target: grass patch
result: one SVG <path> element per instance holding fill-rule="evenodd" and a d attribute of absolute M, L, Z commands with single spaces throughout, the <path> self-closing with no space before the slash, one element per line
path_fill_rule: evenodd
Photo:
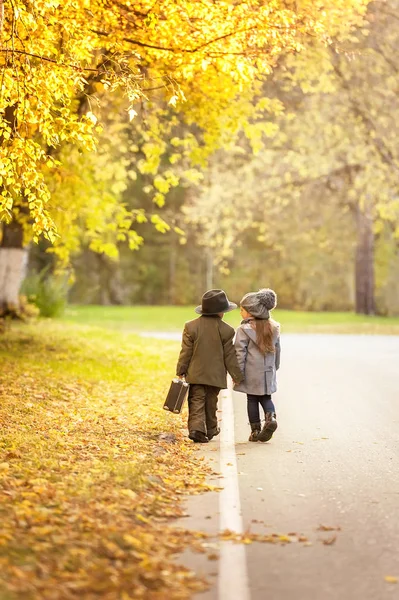
<path fill-rule="evenodd" d="M 163 412 L 162 402 L 176 363 L 178 343 L 143 339 L 98 328 L 83 327 L 61 322 L 42 321 L 35 325 L 14 327 L 0 339 L 0 430 L 0 597 L 9 600 L 68 600 L 105 598 L 109 600 L 187 598 L 205 586 L 188 570 L 180 567 L 172 561 L 174 555 L 188 545 L 201 546 L 201 535 L 168 526 L 167 519 L 181 515 L 180 501 L 183 495 L 206 490 L 204 463 L 196 459 L 193 446 L 182 436 L 186 418 Z M 176 438 L 175 444 L 159 440 L 161 432 L 172 432 Z"/>
<path fill-rule="evenodd" d="M 111 330 L 136 332 L 151 331 L 163 331 L 178 332 L 182 331 L 185 321 L 195 318 L 194 307 L 160 306 L 124 306 L 120 307 L 108 306 L 77 306 L 72 305 L 67 308 L 64 321 L 80 324 L 97 326 Z M 349 313 L 288 311 L 276 309 L 273 313 L 274 318 L 282 323 L 283 332 L 379 334 L 394 334 L 399 335 L 399 317 L 371 317 Z M 225 314 L 225 320 L 236 328 L 240 321 L 239 310 Z"/>

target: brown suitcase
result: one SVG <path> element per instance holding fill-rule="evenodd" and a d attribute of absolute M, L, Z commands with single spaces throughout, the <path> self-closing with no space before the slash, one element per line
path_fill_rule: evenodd
<path fill-rule="evenodd" d="M 188 393 L 189 385 L 184 379 L 174 378 L 171 383 L 170 388 L 163 406 L 163 409 L 177 414 L 181 413 L 184 403 Z"/>

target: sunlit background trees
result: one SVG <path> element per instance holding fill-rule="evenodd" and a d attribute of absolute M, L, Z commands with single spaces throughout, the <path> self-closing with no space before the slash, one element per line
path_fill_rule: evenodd
<path fill-rule="evenodd" d="M 0 246 L 0 305 L 8 312 L 18 308 L 20 282 L 27 275 L 22 290 L 32 296 L 45 286 L 77 303 L 132 304 L 195 303 L 206 287 L 224 286 L 235 300 L 245 291 L 268 285 L 278 290 L 280 307 L 311 310 L 353 310 L 367 314 L 399 314 L 398 83 L 399 2 L 381 2 L 330 0 L 323 2 L 210 2 L 164 1 L 159 2 L 18 0 L 3 3 L 1 25 L 0 168 L 2 232 Z"/>

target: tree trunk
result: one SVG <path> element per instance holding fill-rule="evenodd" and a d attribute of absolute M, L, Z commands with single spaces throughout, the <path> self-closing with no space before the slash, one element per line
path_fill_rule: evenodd
<path fill-rule="evenodd" d="M 177 265 L 177 254 L 176 241 L 174 235 L 171 242 L 169 261 L 169 304 L 174 305 L 176 301 L 176 287 Z"/>
<path fill-rule="evenodd" d="M 206 250 L 205 256 L 206 264 L 206 290 L 208 290 L 213 289 L 214 267 L 214 258 L 212 249 L 208 247 Z"/>
<path fill-rule="evenodd" d="M 4 4 L 3 0 L 0 0 L 0 35 L 1 33 L 3 28 L 4 16 Z"/>
<path fill-rule="evenodd" d="M 123 305 L 122 288 L 120 281 L 120 273 L 118 265 L 114 262 L 110 261 L 106 255 L 102 254 L 96 254 L 99 266 L 100 294 L 100 303 L 103 305 Z"/>
<path fill-rule="evenodd" d="M 27 250 L 23 248 L 23 229 L 21 224 L 14 220 L 8 224 L 4 223 L 1 229 L 0 244 L 0 316 L 9 315 L 14 316 L 18 316 L 20 306 L 19 297 L 19 291 L 21 284 L 26 272 L 27 260 Z M 13 137 L 17 127 L 17 121 L 16 114 L 18 103 L 6 107 L 4 111 L 4 120 L 11 128 Z M 0 144 L 4 142 L 3 135 L 0 135 Z M 0 8 L 3 12 L 3 2 L 0 0 Z M 1 17 L 1 25 L 2 27 L 4 15 L 2 12 Z"/>
<path fill-rule="evenodd" d="M 356 301 L 356 313 L 361 314 L 371 315 L 375 314 L 374 277 L 374 243 L 373 222 L 370 210 L 366 208 L 363 210 L 357 206 L 357 241 L 355 271 Z"/>
<path fill-rule="evenodd" d="M 11 224 L 3 224 L 3 229 L 2 238 L 0 244 L 0 314 L 17 314 L 19 307 L 19 290 L 23 279 L 26 273 L 27 259 L 27 250 L 23 248 L 23 231 L 21 225 L 13 221 Z"/>

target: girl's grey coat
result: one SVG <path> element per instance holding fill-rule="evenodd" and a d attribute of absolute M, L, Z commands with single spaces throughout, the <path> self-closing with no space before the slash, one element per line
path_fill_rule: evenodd
<path fill-rule="evenodd" d="M 273 343 L 275 347 L 275 353 L 270 353 L 262 354 L 259 349 L 256 343 L 256 331 L 251 327 L 250 323 L 244 321 L 237 330 L 235 341 L 235 348 L 239 365 L 244 377 L 244 381 L 234 386 L 234 390 L 250 394 L 258 395 L 271 394 L 277 391 L 277 383 L 276 372 L 280 365 L 280 327 L 279 323 L 274 322 L 275 328 L 273 339 Z"/>

